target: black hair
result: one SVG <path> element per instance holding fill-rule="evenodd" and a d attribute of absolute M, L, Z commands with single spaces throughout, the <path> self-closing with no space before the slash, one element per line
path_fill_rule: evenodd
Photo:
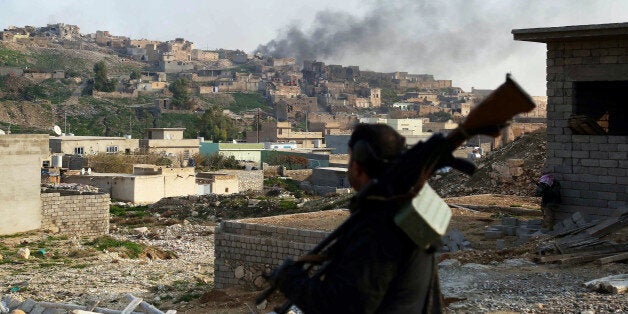
<path fill-rule="evenodd" d="M 391 127 L 384 124 L 369 124 L 359 123 L 355 128 L 349 140 L 348 145 L 352 152 L 352 159 L 365 169 L 366 173 L 372 178 L 378 178 L 403 152 L 405 148 L 405 138 Z"/>

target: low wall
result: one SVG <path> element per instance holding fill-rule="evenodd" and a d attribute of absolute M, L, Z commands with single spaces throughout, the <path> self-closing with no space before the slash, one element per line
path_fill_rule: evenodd
<path fill-rule="evenodd" d="M 42 193 L 40 197 L 42 201 L 42 222 L 41 229 L 64 235 L 71 235 L 81 237 L 93 237 L 103 235 L 109 233 L 109 214 L 110 198 L 109 194 L 77 194 L 62 195 L 59 193 L 56 192 L 52 193 Z"/>
<path fill-rule="evenodd" d="M 309 169 L 293 170 L 283 169 L 284 170 L 280 173 L 284 176 L 289 177 L 295 180 L 300 181 L 305 181 L 309 179 L 312 175 L 313 171 L 313 169 Z M 281 170 L 282 168 L 280 168 L 280 172 Z"/>
<path fill-rule="evenodd" d="M 266 287 L 266 282 L 261 276 L 262 272 L 273 269 L 281 264 L 284 259 L 289 257 L 295 259 L 311 250 L 329 234 L 330 232 L 299 229 L 248 223 L 239 221 L 224 221 L 216 228 L 215 236 L 214 287 L 220 289 L 236 286 L 254 290 L 260 290 Z"/>
<path fill-rule="evenodd" d="M 221 169 L 219 173 L 224 173 L 236 175 L 238 179 L 238 186 L 240 193 L 248 190 L 257 191 L 262 191 L 263 189 L 264 177 L 263 170 L 237 170 Z"/>

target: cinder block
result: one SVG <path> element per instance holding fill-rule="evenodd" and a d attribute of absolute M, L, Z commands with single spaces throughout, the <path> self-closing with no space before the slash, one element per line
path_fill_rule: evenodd
<path fill-rule="evenodd" d="M 502 217 L 501 221 L 502 225 L 507 226 L 515 226 L 519 225 L 519 221 L 517 218 L 513 217 Z"/>
<path fill-rule="evenodd" d="M 506 248 L 505 240 L 501 239 L 497 239 L 499 240 L 496 240 L 496 249 L 498 250 L 502 250 Z"/>
<path fill-rule="evenodd" d="M 490 228 L 486 230 L 484 234 L 486 239 L 499 239 L 503 237 L 504 236 L 502 231 L 496 229 L 492 229 Z"/>

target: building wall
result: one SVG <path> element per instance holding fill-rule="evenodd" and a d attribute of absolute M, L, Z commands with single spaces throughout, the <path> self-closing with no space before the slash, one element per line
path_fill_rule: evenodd
<path fill-rule="evenodd" d="M 40 184 L 40 170 L 42 162 L 49 155 L 48 148 L 48 135 L 38 134 L 34 135 L 18 134 L 11 134 L 7 135 L 0 135 L 0 176 L 3 182 L 0 192 L 0 235 L 22 232 L 38 229 L 41 225 L 42 218 L 41 213 Z"/>
<path fill-rule="evenodd" d="M 223 169 L 219 172 L 223 173 L 236 175 L 238 182 L 238 190 L 241 192 L 250 190 L 255 191 L 263 191 L 263 183 L 264 177 L 263 170 L 237 170 Z"/>
<path fill-rule="evenodd" d="M 547 167 L 554 172 L 561 185 L 563 204 L 559 207 L 558 220 L 576 211 L 593 218 L 612 216 L 616 211 L 628 209 L 628 136 L 580 135 L 574 135 L 568 125 L 568 119 L 574 112 L 574 82 L 583 81 L 628 81 L 628 39 L 597 40 L 561 43 L 547 43 L 547 93 L 548 97 L 547 116 Z"/>
<path fill-rule="evenodd" d="M 82 147 L 84 151 L 84 154 L 90 154 L 107 153 L 107 147 L 111 147 L 118 146 L 118 153 L 124 153 L 128 149 L 131 153 L 139 151 L 139 139 L 111 138 L 104 138 L 100 139 L 96 138 L 89 138 L 81 139 L 81 137 L 75 136 L 64 136 L 62 137 L 50 137 L 49 142 L 49 146 L 52 153 L 75 154 L 75 148 Z"/>
<path fill-rule="evenodd" d="M 81 237 L 94 237 L 107 234 L 109 233 L 109 213 L 110 199 L 108 194 L 94 194 L 62 195 L 59 193 L 42 193 L 41 198 L 42 206 L 41 210 L 42 216 L 41 230 L 49 230 L 62 235 L 69 235 Z"/>
<path fill-rule="evenodd" d="M 351 188 L 349 181 L 347 177 L 347 168 L 328 168 L 319 168 L 313 169 L 313 173 L 309 180 L 313 186 L 331 187 L 335 189 L 338 188 Z"/>
<path fill-rule="evenodd" d="M 184 168 L 161 168 L 162 174 L 164 177 L 163 183 L 164 189 L 164 193 L 163 197 L 181 196 L 194 195 L 198 194 L 198 187 L 196 183 L 196 177 L 193 167 L 186 167 Z M 148 189 L 151 187 L 145 187 Z"/>
<path fill-rule="evenodd" d="M 387 124 L 397 131 L 403 135 L 418 135 L 422 133 L 422 119 L 388 119 Z"/>
<path fill-rule="evenodd" d="M 228 175 L 226 176 L 218 176 L 211 185 L 211 189 L 213 194 L 220 194 L 224 195 L 229 194 L 239 193 L 239 183 L 236 175 Z"/>
<path fill-rule="evenodd" d="M 215 235 L 214 288 L 223 289 L 229 287 L 241 287 L 260 290 L 266 287 L 266 283 L 261 276 L 262 272 L 280 265 L 284 259 L 289 257 L 295 259 L 311 250 L 329 234 L 324 231 L 305 230 L 248 223 L 239 221 L 224 221 L 216 228 Z"/>

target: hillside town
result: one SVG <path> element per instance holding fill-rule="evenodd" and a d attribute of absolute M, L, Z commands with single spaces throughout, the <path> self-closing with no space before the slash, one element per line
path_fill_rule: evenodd
<path fill-rule="evenodd" d="M 342 65 L 226 49 L 204 50 L 182 37 L 166 41 L 133 38 L 103 30 L 84 35 L 79 26 L 60 23 L 42 26 L 7 26 L 0 34 L 0 173 L 4 179 L 0 195 L 0 275 L 2 283 L 0 313 L 115 313 L 132 313 L 268 312 L 282 301 L 279 296 L 269 297 L 263 304 L 249 305 L 256 293 L 266 287 L 260 273 L 276 267 L 286 256 L 299 257 L 317 244 L 348 215 L 345 209 L 353 191 L 347 176 L 349 158 L 348 139 L 358 123 L 385 123 L 404 136 L 409 147 L 438 134 L 452 133 L 493 90 L 455 87 L 455 79 L 403 72 L 381 73 L 351 65 Z M 455 212 L 439 259 L 445 299 L 450 312 L 625 312 L 628 213 L 628 129 L 622 119 L 626 114 L 621 102 L 627 78 L 628 23 L 512 30 L 514 40 L 547 44 L 547 96 L 532 96 L 535 110 L 515 116 L 497 137 L 473 136 L 452 154 L 476 164 L 478 171 L 471 179 L 448 168 L 439 170 L 429 182 Z M 541 225 L 540 199 L 534 195 L 539 178 L 549 172 L 561 183 L 562 200 L 551 229 Z M 562 293 L 555 287 L 518 298 L 508 293 L 526 286 L 514 268 L 565 280 Z M 53 280 L 74 282 L 51 292 L 41 288 L 50 284 L 37 267 L 49 272 Z M 582 287 L 586 280 L 616 276 Z M 501 279 L 522 286 L 514 289 Z M 545 287 L 542 277 L 532 281 Z M 463 284 L 454 283 L 467 273 Z M 82 270 L 92 279 L 81 279 Z"/>

